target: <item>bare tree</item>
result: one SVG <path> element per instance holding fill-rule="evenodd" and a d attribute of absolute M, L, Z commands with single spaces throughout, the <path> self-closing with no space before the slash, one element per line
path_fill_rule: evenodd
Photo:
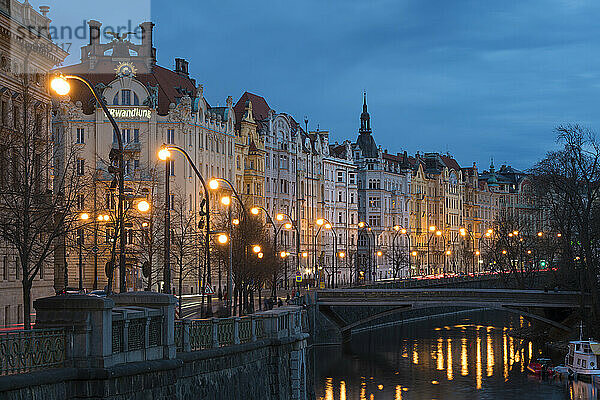
<path fill-rule="evenodd" d="M 538 187 L 538 193 L 546 193 L 540 196 L 547 207 L 552 225 L 561 235 L 560 239 L 562 258 L 566 267 L 579 276 L 579 288 L 591 295 L 593 305 L 591 319 L 594 326 L 600 325 L 598 268 L 600 241 L 600 146 L 593 132 L 578 125 L 565 125 L 556 128 L 557 142 L 563 146 L 560 150 L 551 152 L 533 168 L 534 181 Z"/>
<path fill-rule="evenodd" d="M 171 224 L 171 253 L 175 266 L 175 274 L 178 284 L 179 308 L 179 315 L 181 316 L 183 284 L 185 280 L 196 276 L 197 272 L 197 267 L 196 258 L 197 254 L 196 247 L 196 238 L 197 232 L 194 215 L 186 209 L 187 204 L 180 195 L 176 197 L 173 208 Z"/>
<path fill-rule="evenodd" d="M 77 155 L 75 151 L 66 149 L 63 145 L 65 139 L 64 134 L 54 138 L 57 144 L 56 148 L 49 134 L 50 110 L 42 103 L 30 95 L 30 84 L 28 74 L 22 74 L 23 85 L 22 98 L 12 100 L 12 112 L 5 112 L 6 116 L 12 115 L 12 122 L 4 124 L 1 134 L 0 157 L 3 163 L 9 159 L 10 166 L 4 164 L 0 170 L 0 233 L 5 241 L 13 247 L 18 257 L 17 269 L 20 267 L 23 298 L 24 328 L 31 329 L 31 291 L 34 280 L 44 266 L 49 263 L 57 247 L 64 249 L 65 237 L 72 229 L 79 216 L 75 211 L 84 187 L 83 165 L 77 165 Z"/>

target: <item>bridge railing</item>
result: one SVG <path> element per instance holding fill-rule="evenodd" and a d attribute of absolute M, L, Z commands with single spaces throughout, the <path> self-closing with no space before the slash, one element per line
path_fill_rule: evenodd
<path fill-rule="evenodd" d="M 31 330 L 25 330 L 4 332 L 0 334 L 0 375 L 7 375 L 23 373 L 50 368 L 62 367 L 65 362 L 65 352 L 67 340 L 67 335 L 64 329 L 35 329 Z"/>
<path fill-rule="evenodd" d="M 237 345 L 265 339 L 279 339 L 292 336 L 303 331 L 303 324 L 302 307 L 288 306 L 268 311 L 256 313 L 248 316 L 240 317 L 200 319 L 183 319 L 175 322 L 175 341 L 178 352 L 186 352 Z"/>

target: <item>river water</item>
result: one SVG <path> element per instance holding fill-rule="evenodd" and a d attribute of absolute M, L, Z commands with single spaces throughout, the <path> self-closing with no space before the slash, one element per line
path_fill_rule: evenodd
<path fill-rule="evenodd" d="M 519 317 L 507 317 L 489 312 L 478 313 L 410 323 L 405 325 L 372 330 L 356 334 L 351 343 L 343 348 L 339 346 L 315 347 L 311 358 L 314 387 L 317 400 L 422 400 L 467 400 L 471 399 L 516 400 L 542 400 L 567 399 L 598 400 L 598 389 L 587 383 L 556 380 L 542 380 L 527 374 L 526 367 L 531 358 L 539 356 L 542 350 L 530 342 L 511 338 L 506 332 L 510 328 L 528 323 Z"/>

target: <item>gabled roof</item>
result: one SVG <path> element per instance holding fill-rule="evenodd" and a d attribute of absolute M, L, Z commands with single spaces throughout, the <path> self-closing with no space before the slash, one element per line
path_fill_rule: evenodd
<path fill-rule="evenodd" d="M 461 171 L 461 168 L 456 160 L 452 157 L 448 155 L 440 155 L 440 157 L 442 161 L 449 169 L 453 169 L 457 171 Z"/>
<path fill-rule="evenodd" d="M 162 115 L 168 114 L 170 103 L 177 104 L 182 97 L 189 95 L 192 99 L 196 99 L 196 84 L 195 80 L 187 76 L 157 65 L 153 65 L 150 72 L 137 74 L 134 79 L 146 86 L 158 86 L 158 113 Z M 75 74 L 88 80 L 94 86 L 101 84 L 108 85 L 117 78 L 115 72 L 117 63 L 110 61 L 101 61 L 96 67 L 93 73 L 91 74 L 86 64 L 78 64 L 57 69 L 56 71 L 66 74 Z M 83 106 L 84 113 L 91 114 L 94 110 L 94 105 L 93 96 L 87 88 L 80 81 L 70 80 L 71 92 L 68 94 L 73 102 L 81 101 Z M 107 103 L 111 103 L 112 99 L 106 99 Z M 146 99 L 139 99 L 142 102 Z"/>
<path fill-rule="evenodd" d="M 248 92 L 244 92 L 244 93 L 233 107 L 236 119 L 236 130 L 240 130 L 241 122 L 245 114 L 247 101 L 248 102 L 249 100 L 252 104 L 252 112 L 254 120 L 258 122 L 267 119 L 269 115 L 270 108 L 264 98 L 258 95 Z"/>

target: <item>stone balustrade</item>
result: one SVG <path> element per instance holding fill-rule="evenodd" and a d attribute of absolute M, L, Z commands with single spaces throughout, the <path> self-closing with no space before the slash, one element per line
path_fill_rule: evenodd
<path fill-rule="evenodd" d="M 187 352 L 213 348 L 224 347 L 266 339 L 280 339 L 293 336 L 302 332 L 302 307 L 289 306 L 241 317 L 198 319 L 183 319 L 175 322 L 175 343 L 179 352 Z"/>

